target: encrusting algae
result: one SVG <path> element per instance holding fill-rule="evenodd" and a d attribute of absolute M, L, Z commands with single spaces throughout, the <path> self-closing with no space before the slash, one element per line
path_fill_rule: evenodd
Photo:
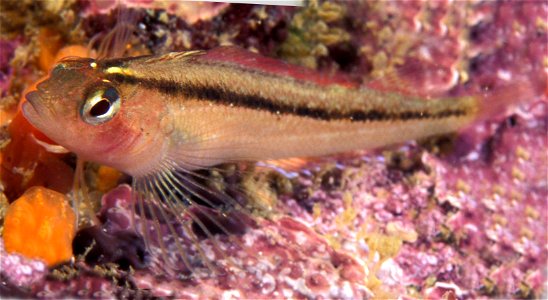
<path fill-rule="evenodd" d="M 49 189 L 41 187 L 32 187 L 8 207 L 4 220 L 3 238 L 6 251 L 19 253 L 28 257 L 43 260 L 50 266 L 70 260 L 72 256 L 72 241 L 75 235 L 75 215 L 71 207 L 67 196 Z"/>
<path fill-rule="evenodd" d="M 397 298 L 457 298 L 542 296 L 544 274 L 539 262 L 545 260 L 546 186 L 533 170 L 547 163 L 539 154 L 546 150 L 545 139 L 545 104 L 526 104 L 527 111 L 514 110 L 513 125 L 503 126 L 500 120 L 482 120 L 472 131 L 474 150 L 460 152 L 459 133 L 445 151 L 437 151 L 411 141 L 396 150 L 360 152 L 350 157 L 330 156 L 325 161 L 335 167 L 321 173 L 326 164 L 305 158 L 296 170 L 274 163 L 280 170 L 271 175 L 232 171 L 233 165 L 215 166 L 208 170 L 191 170 L 180 184 L 196 188 L 182 191 L 196 204 L 218 208 L 188 209 L 187 213 L 163 209 L 162 202 L 153 203 L 140 199 L 141 207 L 134 207 L 136 190 L 125 184 L 136 180 L 110 167 L 94 164 L 75 172 L 75 154 L 51 153 L 58 146 L 27 122 L 15 104 L 7 112 L 0 103 L 0 127 L 13 118 L 8 130 L 0 132 L 1 198 L 14 200 L 6 219 L 15 220 L 12 207 L 25 205 L 28 220 L 38 232 L 60 216 L 59 223 L 71 221 L 61 216 L 69 203 L 51 189 L 70 196 L 73 174 L 77 172 L 77 184 L 89 186 L 88 198 L 101 207 L 91 227 L 79 229 L 73 244 L 71 264 L 55 265 L 71 259 L 71 255 L 47 264 L 52 267 L 30 283 L 20 284 L 15 268 L 23 268 L 23 256 L 40 257 L 8 247 L 6 235 L 0 242 L 2 260 L 0 296 L 16 296 L 20 287 L 31 290 L 23 296 L 129 298 L 144 296 L 183 298 Z M 410 2 L 312 1 L 307 9 L 212 4 L 213 17 L 193 23 L 169 10 L 159 10 L 142 1 L 127 0 L 134 8 L 137 26 L 130 34 L 140 47 L 127 51 L 124 56 L 159 55 L 168 51 L 207 50 L 227 43 L 317 69 L 318 73 L 331 74 L 337 69 L 359 81 L 382 76 L 381 70 L 426 66 L 427 71 L 404 81 L 418 91 L 427 90 L 458 98 L 462 88 L 472 94 L 521 80 L 519 66 L 529 66 L 528 57 L 536 62 L 546 39 L 545 25 L 532 32 L 520 15 L 538 15 L 527 5 L 504 2 L 460 4 L 456 2 Z M 12 63 L 9 68 L 39 76 L 51 69 L 60 46 L 77 42 L 67 36 L 80 34 L 83 44 L 103 36 L 109 36 L 120 12 L 104 15 L 106 1 L 85 0 L 59 13 L 85 20 L 77 26 L 33 27 L 32 46 L 17 40 L 17 46 L 41 48 L 26 59 L 34 64 L 29 71 Z M 181 197 L 175 186 L 165 185 L 180 175 L 174 172 L 158 178 L 159 186 L 142 181 L 138 187 L 165 200 Z M 170 92 L 170 86 L 152 84 L 133 69 L 115 64 L 109 70 L 112 82 L 127 78 L 126 86 L 141 80 L 148 87 Z M 198 276 L 167 273 L 165 257 L 183 251 Z M 225 194 L 251 208 L 251 218 L 242 227 L 224 216 L 235 212 L 222 202 Z M 30 248 L 37 238 L 30 226 L 19 227 L 13 235 Z M 204 257 L 225 272 L 220 277 L 204 273 Z M 112 56 L 92 56 L 86 47 L 82 53 L 71 55 L 97 58 L 95 66 Z M 517 35 L 506 27 L 508 19 L 522 27 Z M 56 241 L 43 241 L 42 245 L 60 245 L 66 231 L 61 231 Z M 12 85 L 7 95 L 18 100 L 21 90 Z M 262 79 L 257 75 L 241 89 L 245 91 Z M 504 41 L 503 47 L 493 46 L 491 34 Z M 525 56 L 517 44 L 528 44 L 532 50 Z M 534 62 L 526 74 L 539 79 Z M 494 192 L 477 189 L 480 181 Z M 181 239 L 174 238 L 173 232 L 184 232 Z M 127 97 L 122 97 L 122 107 L 127 108 Z M 287 143 L 278 143 L 274 146 L 284 149 Z M 143 236 L 152 246 L 144 247 Z M 17 82 L 26 80 L 16 73 Z M 440 145 L 432 139 L 433 149 Z"/>

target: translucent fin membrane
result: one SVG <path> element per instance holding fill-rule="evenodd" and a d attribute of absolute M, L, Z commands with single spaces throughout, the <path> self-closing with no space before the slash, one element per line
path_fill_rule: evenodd
<path fill-rule="evenodd" d="M 80 228 L 79 224 L 93 225 L 97 225 L 100 223 L 95 215 L 93 208 L 94 207 L 91 202 L 91 198 L 89 194 L 89 190 L 85 178 L 85 161 L 78 157 L 75 170 L 73 182 L 72 199 L 72 206 L 76 216 L 76 228 Z"/>
<path fill-rule="evenodd" d="M 105 33 L 99 33 L 92 38 L 88 44 L 88 49 L 91 54 L 92 49 L 96 49 L 96 56 L 98 59 L 107 58 L 114 58 L 123 57 L 127 49 L 127 46 L 130 42 L 136 27 L 137 21 L 139 16 L 137 11 L 128 8 L 118 3 L 117 11 L 111 12 L 116 14 L 116 22 L 114 27 L 109 31 Z"/>
<path fill-rule="evenodd" d="M 133 206 L 133 224 L 136 230 L 142 234 L 152 258 L 150 268 L 161 269 L 169 274 L 187 278 L 192 277 L 206 277 L 226 274 L 228 270 L 241 270 L 242 266 L 224 253 L 227 247 L 245 248 L 241 237 L 254 222 L 250 218 L 250 210 L 245 201 L 245 194 L 238 182 L 245 176 L 245 171 L 231 169 L 215 168 L 199 171 L 187 171 L 172 163 L 165 163 L 161 172 L 138 178 L 134 178 L 132 200 Z M 223 188 L 216 187 L 208 172 L 219 174 L 225 180 Z"/>

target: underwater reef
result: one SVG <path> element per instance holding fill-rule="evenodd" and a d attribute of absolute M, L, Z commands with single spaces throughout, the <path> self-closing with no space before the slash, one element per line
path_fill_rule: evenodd
<path fill-rule="evenodd" d="M 20 1 L 0 1 L 0 220 L 3 229 L 0 241 L 0 296 L 23 298 L 221 298 L 270 299 L 274 298 L 417 299 L 543 298 L 548 295 L 548 102 L 547 74 L 548 62 L 548 2 L 533 1 L 312 1 L 305 7 L 291 7 L 195 2 L 138 0 L 108 1 L 104 0 Z M 90 227 L 82 211 L 78 230 L 73 230 L 75 217 L 67 207 L 75 195 L 73 179 L 78 165 L 74 155 L 57 151 L 50 141 L 24 119 L 19 108 L 21 99 L 53 66 L 57 57 L 75 55 L 132 56 L 211 48 L 230 44 L 329 74 L 342 74 L 359 83 L 397 77 L 397 90 L 436 96 L 474 95 L 486 91 L 508 93 L 507 86 L 522 82 L 531 98 L 490 119 L 480 120 L 462 132 L 386 148 L 283 163 L 259 162 L 249 173 L 237 172 L 243 166 L 220 166 L 221 173 L 206 169 L 200 176 L 214 188 L 237 189 L 233 197 L 244 199 L 250 211 L 207 209 L 209 215 L 229 229 L 223 232 L 216 224 L 205 224 L 214 235 L 211 239 L 196 226 L 189 229 L 199 238 L 182 233 L 180 238 L 161 239 L 179 219 L 171 214 L 159 221 L 146 213 L 133 215 L 131 178 L 107 167 L 89 164 L 82 176 L 89 188 L 84 210 L 93 211 L 94 225 Z M 166 272 L 166 253 L 182 245 L 188 253 L 192 273 Z M 108 36 L 121 21 L 132 25 L 122 38 Z M 221 269 L 217 275 L 198 261 L 205 258 Z M 147 250 L 142 234 L 152 237 Z"/>

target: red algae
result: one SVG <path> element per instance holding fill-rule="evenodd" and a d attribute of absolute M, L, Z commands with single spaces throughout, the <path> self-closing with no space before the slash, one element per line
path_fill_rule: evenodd
<path fill-rule="evenodd" d="M 15 252 L 31 258 L 44 260 L 50 266 L 69 260 L 72 256 L 72 242 L 75 232 L 75 215 L 65 195 L 42 187 L 33 187 L 9 206 L 5 216 L 3 236 L 6 252 Z"/>
<path fill-rule="evenodd" d="M 46 141 L 50 140 L 31 126 L 19 111 L 15 116 L 8 127 L 8 131 L 11 141 L 6 147 L 2 149 L 0 154 L 2 158 L 0 167 L 1 171 L 0 178 L 5 185 L 4 192 L 9 200 L 14 200 L 30 187 L 35 186 L 44 186 L 62 193 L 68 193 L 72 186 L 73 170 L 62 159 L 64 155 L 57 154 L 49 152 L 35 141 L 35 139 Z"/>
<path fill-rule="evenodd" d="M 24 117 L 21 110 L 21 105 L 26 100 L 23 96 L 18 105 L 15 114 L 8 124 L 7 131 L 10 141 L 4 148 L 0 148 L 0 180 L 5 183 L 5 193 L 8 199 L 12 200 L 20 196 L 24 191 L 33 186 L 43 186 L 62 193 L 68 193 L 72 187 L 74 170 L 64 161 L 66 154 L 57 154 L 49 151 L 36 141 L 41 141 L 47 144 L 54 144 L 51 140 L 31 125 Z M 61 47 L 59 33 L 47 27 L 40 31 L 38 39 L 39 49 L 38 65 L 44 71 L 49 71 L 56 62 L 67 56 L 86 56 L 87 48 L 76 45 Z M 33 90 L 46 77 L 43 77 L 29 86 L 23 93 L 23 95 Z"/>
<path fill-rule="evenodd" d="M 26 100 L 23 96 L 16 107 L 14 117 L 10 118 L 7 126 L 10 142 L 4 147 L 0 149 L 0 180 L 5 183 L 5 193 L 8 199 L 12 200 L 20 196 L 24 191 L 33 186 L 43 186 L 62 193 L 68 193 L 72 187 L 73 169 L 63 160 L 67 155 L 50 152 L 36 141 L 41 141 L 47 144 L 54 144 L 51 140 L 31 125 L 24 117 L 21 110 L 21 105 Z M 45 28 L 40 31 L 38 38 L 39 49 L 38 66 L 44 71 L 48 71 L 58 61 L 64 57 L 71 56 L 85 56 L 88 50 L 84 47 L 75 45 L 61 48 L 59 33 L 49 28 Z M 43 77 L 26 88 L 23 95 L 33 90 L 46 77 Z"/>

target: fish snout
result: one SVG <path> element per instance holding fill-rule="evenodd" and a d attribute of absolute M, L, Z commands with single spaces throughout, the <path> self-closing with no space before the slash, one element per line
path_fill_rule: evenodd
<path fill-rule="evenodd" d="M 27 102 L 29 103 L 34 107 L 37 105 L 40 100 L 40 96 L 38 91 L 33 91 L 26 94 L 25 97 L 27 101 L 23 104 L 24 106 Z"/>
<path fill-rule="evenodd" d="M 39 92 L 37 91 L 33 91 L 25 95 L 26 101 L 23 102 L 21 108 L 23 114 L 28 121 L 34 125 L 39 122 L 40 119 L 44 112 L 45 106 Z"/>

